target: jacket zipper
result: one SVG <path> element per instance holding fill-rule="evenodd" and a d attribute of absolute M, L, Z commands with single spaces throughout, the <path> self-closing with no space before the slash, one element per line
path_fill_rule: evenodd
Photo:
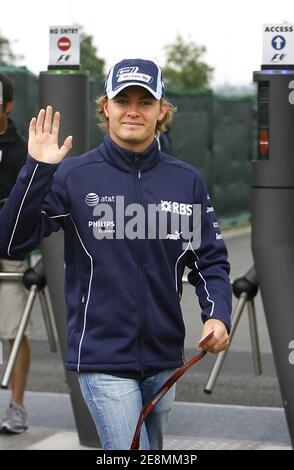
<path fill-rule="evenodd" d="M 141 296 L 142 308 L 140 313 L 139 311 L 139 335 L 138 339 L 139 353 L 139 361 L 140 373 L 142 377 L 144 374 L 144 370 L 142 362 L 142 345 L 141 341 L 142 329 L 142 317 L 144 314 L 145 305 L 144 300 L 144 250 L 140 255 L 140 268 L 141 280 L 140 278 L 141 284 Z M 140 158 L 139 154 L 135 154 L 134 159 L 134 172 L 135 182 L 137 197 L 137 202 L 141 205 L 143 205 L 142 197 L 141 182 Z"/>

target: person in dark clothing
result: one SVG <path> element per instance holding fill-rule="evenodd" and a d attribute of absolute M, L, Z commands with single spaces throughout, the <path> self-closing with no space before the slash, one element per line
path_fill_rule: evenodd
<path fill-rule="evenodd" d="M 11 80 L 3 74 L 0 74 L 0 81 L 2 82 L 3 98 L 3 111 L 0 116 L 0 207 L 4 203 L 16 181 L 18 174 L 23 166 L 25 165 L 27 153 L 27 142 L 18 134 L 15 123 L 8 117 L 13 107 L 13 86 Z"/>
<path fill-rule="evenodd" d="M 5 75 L 0 73 L 0 78 L 2 98 L 2 108 L 0 118 L 0 212 L 13 186 L 21 169 L 25 165 L 27 153 L 27 142 L 19 135 L 15 123 L 8 117 L 13 108 L 13 82 Z M 0 431 L 15 434 L 23 432 L 27 427 L 27 413 L 24 406 L 24 396 L 30 361 L 30 349 L 26 334 L 22 339 L 20 348 L 12 374 L 12 393 L 9 407 L 6 412 L 6 417 L 0 424 Z M 26 292 L 24 286 L 20 283 L 4 281 L 0 283 L 0 338 L 8 340 L 12 348 L 17 330 L 26 300 Z M 27 268 L 27 264 L 23 256 L 14 256 L 9 259 L 0 258 L 0 271 L 23 272 Z M 29 322 L 27 333 L 31 326 Z"/>
<path fill-rule="evenodd" d="M 162 132 L 172 108 L 165 95 L 161 68 L 152 61 L 140 59 L 126 59 L 112 66 L 106 82 L 104 95 L 97 100 L 97 112 L 107 133 L 102 144 L 81 156 L 62 161 L 72 146 L 72 136 L 68 136 L 60 148 L 58 142 L 60 115 L 49 106 L 31 120 L 29 135 L 29 152 L 27 163 L 0 214 L 0 226 L 5 222 L 8 227 L 5 237 L 0 240 L 0 250 L 8 255 L 23 253 L 39 244 L 40 240 L 63 227 L 65 246 L 65 291 L 68 310 L 68 343 L 66 367 L 78 373 L 82 393 L 94 421 L 104 449 L 129 449 L 141 409 L 174 371 L 183 364 L 185 329 L 181 311 L 182 279 L 185 267 L 189 268 L 188 280 L 195 288 L 202 310 L 203 327 L 202 338 L 214 329 L 214 335 L 203 348 L 214 353 L 228 348 L 232 297 L 226 249 L 203 178 L 195 167 L 159 151 L 156 133 Z M 162 450 L 164 432 L 175 395 L 174 385 L 160 400 L 147 418 L 142 428 L 140 449 Z"/>

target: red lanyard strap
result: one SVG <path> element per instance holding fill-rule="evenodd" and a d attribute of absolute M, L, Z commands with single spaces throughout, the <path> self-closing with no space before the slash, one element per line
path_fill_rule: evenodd
<path fill-rule="evenodd" d="M 200 360 L 206 355 L 206 351 L 202 350 L 200 353 L 194 356 L 175 371 L 167 381 L 163 384 L 159 390 L 151 400 L 144 405 L 141 411 L 136 428 L 130 450 L 137 450 L 139 449 L 141 429 L 144 420 L 158 402 L 172 386 L 186 371 L 187 369 Z M 209 333 L 210 337 L 213 336 Z"/>

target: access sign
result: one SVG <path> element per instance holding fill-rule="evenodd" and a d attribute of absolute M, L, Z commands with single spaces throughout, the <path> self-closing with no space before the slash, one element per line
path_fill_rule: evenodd
<path fill-rule="evenodd" d="M 50 53 L 49 66 L 61 66 L 67 65 L 80 66 L 80 49 L 79 28 L 75 26 L 52 26 L 49 28 L 50 46 Z"/>
<path fill-rule="evenodd" d="M 263 27 L 263 65 L 294 65 L 294 25 L 290 24 L 264 24 Z"/>

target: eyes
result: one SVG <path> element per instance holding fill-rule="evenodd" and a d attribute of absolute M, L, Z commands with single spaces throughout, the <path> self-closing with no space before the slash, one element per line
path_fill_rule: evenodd
<path fill-rule="evenodd" d="M 147 98 L 145 99 L 140 99 L 139 101 L 139 105 L 144 107 L 148 107 L 153 105 L 154 104 L 152 99 Z M 119 97 L 119 98 L 114 99 L 114 102 L 119 105 L 122 106 L 126 106 L 130 103 L 128 99 L 123 97 Z"/>

